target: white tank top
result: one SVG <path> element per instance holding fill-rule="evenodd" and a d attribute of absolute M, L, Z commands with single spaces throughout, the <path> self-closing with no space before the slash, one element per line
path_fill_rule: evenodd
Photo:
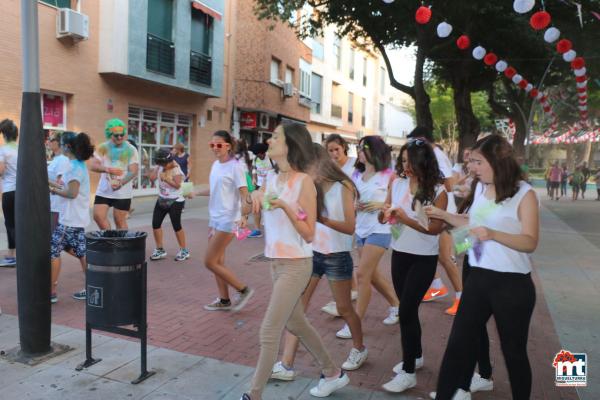
<path fill-rule="evenodd" d="M 359 200 L 361 203 L 372 202 L 385 202 L 387 195 L 388 184 L 393 172 L 390 168 L 383 171 L 378 172 L 366 181 L 363 181 L 362 174 L 356 172 L 353 176 L 353 180 L 360 194 Z M 358 211 L 356 221 L 356 227 L 355 234 L 361 238 L 365 238 L 374 233 L 390 234 L 390 227 L 386 224 L 380 224 L 378 220 L 378 212 L 369 213 L 362 211 Z"/>
<path fill-rule="evenodd" d="M 487 199 L 484 193 L 485 187 L 481 183 L 477 184 L 473 203 L 469 210 L 470 225 L 474 227 L 481 226 L 511 234 L 519 234 L 522 230 L 522 225 L 518 215 L 518 209 L 523 197 L 533 188 L 528 184 L 522 181 L 518 191 L 513 197 L 498 204 L 492 199 Z M 514 250 L 497 242 L 491 241 L 482 242 L 481 254 L 478 260 L 473 249 L 469 249 L 469 263 L 473 266 L 501 272 L 507 272 L 527 274 L 532 270 L 530 255 L 526 253 Z"/>
<path fill-rule="evenodd" d="M 352 250 L 352 235 L 348 235 L 335 230 L 317 222 L 315 238 L 312 244 L 314 251 L 324 254 L 328 254 L 342 252 L 348 252 Z M 339 182 L 335 182 L 325 194 L 324 199 L 326 214 L 327 218 L 334 221 L 344 221 L 343 195 L 344 185 Z"/>
<path fill-rule="evenodd" d="M 396 228 L 400 229 L 400 234 L 398 238 L 392 240 L 391 247 L 395 250 L 401 252 L 418 255 L 435 255 L 439 254 L 439 235 L 430 235 L 422 233 L 408 226 L 399 223 Z M 406 213 L 408 217 L 416 220 L 416 213 L 412 208 L 412 204 L 414 196 L 411 194 L 409 180 L 405 178 L 396 178 L 392 184 L 392 189 L 391 200 L 392 208 L 402 208 Z M 443 185 L 436 186 L 436 199 L 445 189 Z"/>
<path fill-rule="evenodd" d="M 292 223 L 283 210 L 279 209 L 264 210 L 265 242 L 265 256 L 271 258 L 303 258 L 312 257 L 312 246 L 304 240 L 294 227 Z M 292 175 L 287 183 L 278 188 L 277 182 L 277 175 L 274 171 L 270 171 L 267 176 L 266 183 L 265 197 L 273 194 L 287 203 L 294 209 L 299 209 L 298 200 L 302 186 L 302 182 L 306 179 L 310 179 L 306 174 L 297 172 Z"/>

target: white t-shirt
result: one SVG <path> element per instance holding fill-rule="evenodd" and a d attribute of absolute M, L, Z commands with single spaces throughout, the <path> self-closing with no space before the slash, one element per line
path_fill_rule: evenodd
<path fill-rule="evenodd" d="M 483 185 L 479 182 L 476 187 L 473 203 L 468 212 L 471 226 L 475 227 L 482 226 L 502 232 L 513 234 L 519 234 L 522 230 L 522 225 L 518 215 L 518 209 L 523 197 L 533 188 L 522 180 L 518 192 L 511 198 L 505 200 L 497 205 L 494 199 L 486 199 Z M 489 269 L 500 272 L 508 272 L 528 274 L 532 269 L 531 260 L 529 254 L 514 250 L 497 242 L 489 240 L 481 243 L 481 253 L 478 260 L 473 249 L 469 249 L 469 262 L 471 266 Z"/>
<path fill-rule="evenodd" d="M 158 172 L 158 178 L 159 196 L 163 198 L 170 199 L 174 199 L 178 202 L 182 202 L 186 200 L 183 196 L 183 190 L 181 186 L 177 189 L 165 182 L 161 179 L 161 175 L 164 171 L 164 167 L 159 167 Z M 170 177 L 174 177 L 178 175 L 184 176 L 183 172 L 178 164 L 175 167 L 168 170 L 167 172 Z M 183 184 L 184 179 L 182 179 Z"/>
<path fill-rule="evenodd" d="M 210 185 L 209 213 L 211 221 L 219 223 L 230 223 L 240 219 L 241 213 L 241 209 L 239 189 L 242 187 L 247 187 L 247 183 L 244 170 L 243 162 L 233 158 L 228 161 L 223 163 L 215 161 L 212 166 L 209 179 Z"/>
<path fill-rule="evenodd" d="M 64 174 L 62 179 L 66 187 L 72 181 L 78 181 L 80 185 L 77 197 L 73 199 L 65 199 L 64 204 L 64 208 L 59 216 L 59 223 L 64 226 L 80 228 L 86 228 L 90 222 L 89 206 L 90 190 L 89 174 L 85 162 L 77 160 L 70 160 L 71 168 Z"/>
<path fill-rule="evenodd" d="M 451 162 L 447 156 L 439 147 L 434 144 L 432 144 L 434 151 L 438 164 L 440 171 L 445 179 L 451 178 L 454 174 Z M 451 213 L 457 213 L 457 208 L 453 191 L 447 193 L 448 198 L 448 202 L 447 211 Z"/>
<path fill-rule="evenodd" d="M 363 174 L 355 173 L 353 179 L 360 195 L 359 200 L 361 203 L 372 202 L 385 202 L 387 195 L 388 185 L 393 172 L 390 168 L 376 173 L 370 179 L 365 182 L 362 178 Z M 365 238 L 374 233 L 390 234 L 390 228 L 388 224 L 381 224 L 378 220 L 378 212 L 372 212 L 358 211 L 356 219 L 356 225 L 355 234 L 361 238 Z"/>
<path fill-rule="evenodd" d="M 2 176 L 2 189 L 3 193 L 11 192 L 16 190 L 17 169 L 18 149 L 16 142 L 10 142 L 1 147 L 0 148 L 0 162 L 5 163 L 5 170 Z"/>
<path fill-rule="evenodd" d="M 342 168 L 343 172 L 351 179 L 355 169 L 354 164 L 355 166 L 356 160 L 356 159 L 352 157 L 349 157 L 346 162 Z"/>
<path fill-rule="evenodd" d="M 61 177 L 60 183 L 64 182 L 64 175 L 70 170 L 71 166 L 70 159 L 61 153 L 53 158 L 47 168 L 48 172 L 48 178 L 53 181 L 56 181 L 59 176 Z M 65 198 L 51 193 L 50 198 L 50 206 L 51 212 L 56 212 L 60 213 L 64 207 L 64 202 Z"/>
<path fill-rule="evenodd" d="M 256 175 L 257 186 L 261 187 L 265 184 L 265 180 L 268 174 L 273 168 L 271 161 L 267 155 L 264 159 L 260 159 L 259 157 L 255 157 L 252 163 L 253 171 Z"/>
<path fill-rule="evenodd" d="M 107 173 L 101 173 L 100 180 L 95 194 L 106 198 L 117 199 L 132 199 L 133 184 L 132 180 L 114 192 L 111 186 L 111 180 L 116 181 L 123 179 L 127 175 L 128 169 L 130 165 L 139 163 L 138 150 L 128 142 L 124 142 L 119 148 L 110 140 L 99 145 L 93 156 L 102 161 L 102 165 L 106 167 L 119 168 L 124 173 L 120 176 L 111 175 Z"/>
<path fill-rule="evenodd" d="M 264 210 L 263 216 L 265 231 L 265 256 L 271 258 L 303 258 L 312 257 L 313 253 L 313 246 L 305 241 L 295 228 L 286 213 L 281 208 L 276 209 Z M 267 176 L 266 182 L 265 197 L 274 194 L 291 206 L 298 208 L 298 200 L 301 190 L 303 181 L 310 178 L 304 173 L 297 172 L 290 176 L 288 182 L 279 188 L 277 184 L 277 174 L 272 170 Z"/>
<path fill-rule="evenodd" d="M 422 233 L 409 226 L 398 224 L 397 227 L 401 232 L 399 238 L 393 239 L 391 245 L 394 250 L 401 252 L 419 255 L 435 255 L 439 254 L 439 235 L 430 235 Z M 392 184 L 391 203 L 393 208 L 402 208 L 409 218 L 417 220 L 417 214 L 412 208 L 412 204 L 414 196 L 411 193 L 409 179 L 403 178 L 396 178 Z M 436 189 L 436 198 L 445 190 L 444 185 L 439 185 Z"/>
<path fill-rule="evenodd" d="M 315 236 L 312 245 L 315 252 L 325 254 L 352 251 L 352 235 L 345 234 L 330 228 L 318 222 L 317 221 Z M 343 193 L 344 185 L 339 182 L 335 182 L 325 194 L 324 199 L 326 215 L 330 220 L 337 221 L 344 221 Z"/>

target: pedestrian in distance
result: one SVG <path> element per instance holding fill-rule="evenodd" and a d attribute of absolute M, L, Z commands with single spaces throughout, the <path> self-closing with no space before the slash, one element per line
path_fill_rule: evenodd
<path fill-rule="evenodd" d="M 587 165 L 587 161 L 583 161 L 581 165 L 581 172 L 583 176 L 583 178 L 580 185 L 581 195 L 582 199 L 585 199 L 585 193 L 587 189 L 587 182 L 591 175 L 591 172 Z"/>
<path fill-rule="evenodd" d="M 15 217 L 15 196 L 17 176 L 18 146 L 17 142 L 18 134 L 18 128 L 12 120 L 8 119 L 4 119 L 0 124 L 0 131 L 4 140 L 4 145 L 0 147 L 0 175 L 2 179 L 2 208 L 7 235 L 8 243 L 8 253 L 0 263 L 4 266 L 16 266 Z"/>
<path fill-rule="evenodd" d="M 570 179 L 570 183 L 572 187 L 572 201 L 574 201 L 578 200 L 579 195 L 581 187 L 584 180 L 584 175 L 582 172 L 582 167 L 578 165 L 575 169 L 575 171 L 571 174 Z"/>
<path fill-rule="evenodd" d="M 256 156 L 252 161 L 251 172 L 253 185 L 257 191 L 264 185 L 268 173 L 273 170 L 274 166 L 272 161 L 267 155 L 268 145 L 261 143 L 257 143 L 249 147 L 249 150 Z M 255 228 L 248 237 L 253 238 L 259 238 L 263 236 L 261 228 L 261 221 L 262 215 L 259 211 L 258 213 L 253 213 Z"/>
<path fill-rule="evenodd" d="M 192 166 L 192 162 L 189 155 L 186 151 L 184 144 L 179 142 L 174 145 L 172 151 L 173 159 L 179 166 L 184 175 L 184 182 L 188 182 L 190 179 L 190 175 Z"/>
<path fill-rule="evenodd" d="M 559 165 L 559 161 L 555 161 L 552 165 L 549 178 L 551 187 L 550 192 L 550 199 L 557 201 L 559 200 L 559 191 L 560 185 L 562 178 L 562 174 L 563 170 Z"/>
<path fill-rule="evenodd" d="M 71 165 L 69 158 L 63 154 L 60 140 L 61 136 L 61 132 L 53 132 L 48 140 L 50 148 L 52 152 L 53 157 L 47 168 L 49 180 L 54 182 L 58 185 L 63 185 L 62 177 L 70 169 Z M 53 232 L 57 225 L 60 212 L 64 207 L 64 199 L 59 196 L 51 194 L 50 197 L 51 225 L 51 232 Z"/>
<path fill-rule="evenodd" d="M 562 198 L 563 196 L 566 197 L 568 196 L 567 188 L 569 175 L 570 175 L 566 163 L 563 163 L 562 166 L 561 176 L 560 193 L 560 197 Z"/>

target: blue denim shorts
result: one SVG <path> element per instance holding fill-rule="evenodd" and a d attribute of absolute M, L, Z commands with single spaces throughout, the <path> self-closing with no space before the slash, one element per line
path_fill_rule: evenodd
<path fill-rule="evenodd" d="M 381 247 L 387 250 L 390 246 L 391 242 L 391 234 L 373 233 L 366 237 L 367 238 L 362 238 L 355 234 L 357 248 L 363 247 L 368 244 L 371 245 Z"/>
<path fill-rule="evenodd" d="M 228 233 L 232 233 L 234 230 L 234 225 L 235 225 L 233 221 L 229 222 L 218 222 L 210 219 L 209 223 L 209 227 L 217 231 Z"/>
<path fill-rule="evenodd" d="M 352 279 L 353 267 L 353 261 L 350 252 L 343 252 L 324 254 L 317 252 L 313 252 L 313 269 L 312 276 L 315 277 L 320 278 L 324 275 L 326 275 L 329 281 L 340 281 Z"/>

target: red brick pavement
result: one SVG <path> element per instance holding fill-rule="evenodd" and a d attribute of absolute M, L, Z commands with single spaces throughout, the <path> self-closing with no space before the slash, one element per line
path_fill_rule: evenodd
<path fill-rule="evenodd" d="M 165 237 L 169 259 L 149 263 L 149 310 L 149 342 L 153 345 L 187 353 L 206 356 L 230 362 L 254 366 L 258 355 L 258 330 L 270 293 L 271 286 L 267 262 L 248 262 L 249 258 L 261 252 L 262 239 L 251 239 L 232 243 L 228 251 L 226 261 L 245 283 L 256 289 L 256 294 L 245 309 L 237 313 L 207 312 L 201 306 L 217 297 L 213 276 L 204 268 L 202 262 L 207 240 L 207 222 L 199 219 L 186 219 L 185 224 L 192 258 L 181 264 L 171 260 L 177 249 L 173 235 L 166 224 Z M 379 390 L 381 385 L 392 377 L 391 368 L 401 359 L 399 327 L 382 325 L 387 308 L 381 296 L 375 294 L 364 322 L 365 340 L 369 350 L 369 360 L 360 370 L 350 373 L 353 385 Z M 537 285 L 538 296 L 530 331 L 529 352 L 534 378 L 532 399 L 577 399 L 576 391 L 556 388 L 553 383 L 554 372 L 550 362 L 560 346 L 537 276 L 533 276 Z M 423 334 L 425 366 L 418 374 L 418 386 L 408 394 L 424 396 L 435 387 L 439 367 L 452 321 L 443 311 L 450 305 L 451 299 L 421 305 L 421 319 Z M 84 329 L 84 303 L 71 299 L 70 294 L 83 287 L 83 276 L 75 259 L 65 255 L 59 290 L 59 303 L 53 306 L 53 323 Z M 315 294 L 308 315 L 337 362 L 343 362 L 351 347 L 351 342 L 335 338 L 335 332 L 343 325 L 342 321 L 322 313 L 319 308 L 330 300 L 328 284 L 322 283 Z M 510 388 L 493 321 L 489 327 L 496 389 L 491 393 L 475 394 L 474 399 L 510 399 Z M 5 313 L 16 315 L 16 279 L 14 270 L 0 268 L 0 303 Z M 316 364 L 305 350 L 300 349 L 295 367 L 303 375 L 314 378 L 318 372 Z M 386 255 L 380 268 L 388 274 L 390 256 Z M 149 238 L 147 253 L 151 252 L 154 242 Z M 143 229 L 150 233 L 150 226 Z"/>

